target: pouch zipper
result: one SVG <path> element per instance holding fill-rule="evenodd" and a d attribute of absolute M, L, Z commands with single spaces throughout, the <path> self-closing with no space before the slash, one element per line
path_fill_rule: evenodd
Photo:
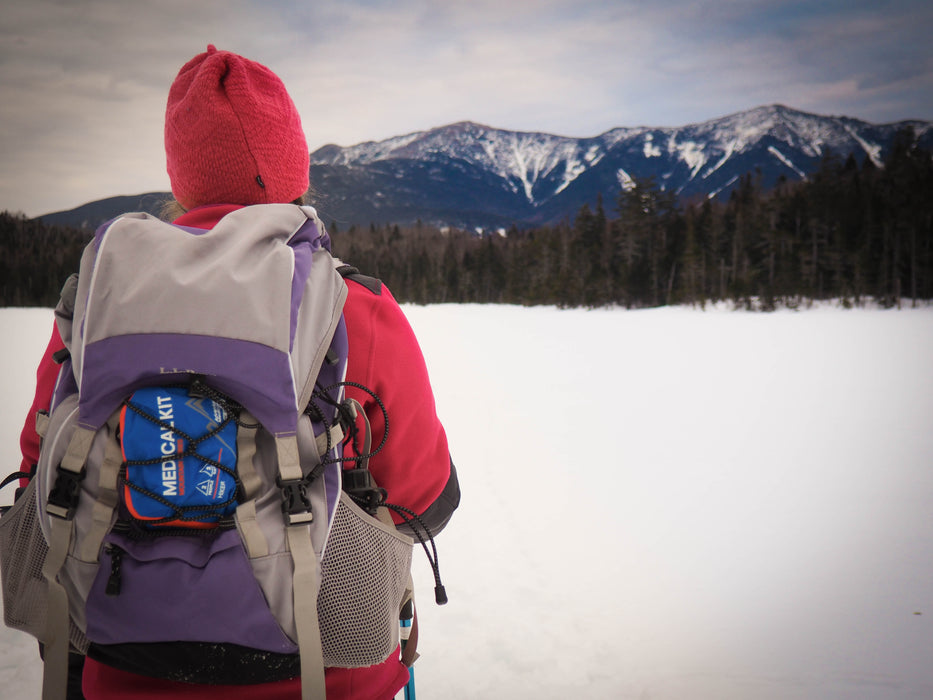
<path fill-rule="evenodd" d="M 125 550 L 117 545 L 110 543 L 105 550 L 111 556 L 111 571 L 107 583 L 105 591 L 106 595 L 111 596 L 117 596 L 121 593 L 122 579 L 121 571 L 122 567 L 122 560 Z"/>

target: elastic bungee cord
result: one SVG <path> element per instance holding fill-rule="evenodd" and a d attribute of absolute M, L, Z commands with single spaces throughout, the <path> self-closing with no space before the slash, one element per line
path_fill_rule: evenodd
<path fill-rule="evenodd" d="M 355 456 L 326 459 L 312 471 L 313 475 L 327 464 L 342 462 L 355 462 L 358 468 L 368 472 L 368 460 L 382 450 L 387 441 L 389 433 L 389 419 L 387 409 L 378 395 L 366 386 L 353 382 L 342 381 L 314 392 L 305 413 L 324 424 L 327 435 L 327 452 L 333 448 L 330 432 L 331 425 L 326 419 L 321 408 L 313 402 L 316 397 L 336 409 L 339 423 L 349 429 L 349 436 Z M 446 590 L 441 580 L 436 545 L 432 532 L 419 515 L 406 507 L 385 502 L 386 491 L 373 485 L 369 491 L 369 497 L 363 497 L 347 491 L 350 498 L 366 511 L 373 512 L 377 506 L 382 506 L 398 514 L 415 535 L 421 545 L 431 567 L 435 582 L 435 600 L 438 605 L 445 605 L 448 601 Z M 358 442 L 358 430 L 353 410 L 347 402 L 336 402 L 328 392 L 342 387 L 353 387 L 365 392 L 377 403 L 383 416 L 385 428 L 381 443 L 368 453 L 360 454 Z M 378 493 L 378 499 L 373 498 Z M 428 541 L 431 547 L 429 551 Z"/>
<path fill-rule="evenodd" d="M 327 452 L 334 448 L 330 431 L 333 426 L 326 418 L 322 409 L 314 403 L 314 399 L 322 400 L 337 411 L 339 424 L 349 428 L 353 444 L 353 448 L 357 455 L 352 457 L 330 458 L 321 463 L 325 465 L 341 462 L 355 462 L 361 465 L 382 450 L 387 441 L 389 433 L 389 422 L 387 409 L 379 396 L 366 386 L 355 382 L 342 381 L 321 389 L 316 389 L 312 394 L 311 399 L 304 412 L 308 416 L 321 422 L 327 430 Z M 383 437 L 379 445 L 368 454 L 359 454 L 360 450 L 357 441 L 358 431 L 353 410 L 348 402 L 337 402 L 328 392 L 342 387 L 354 387 L 370 395 L 379 407 L 384 419 L 385 429 Z"/>
<path fill-rule="evenodd" d="M 397 513 L 409 526 L 417 537 L 431 566 L 435 581 L 435 598 L 437 605 L 445 605 L 448 601 L 446 590 L 441 580 L 437 555 L 436 543 L 430 530 L 418 515 L 409 509 L 398 505 L 383 502 L 381 505 Z M 427 535 L 433 552 L 433 558 L 429 552 L 424 538 L 412 524 L 413 522 L 417 523 Z"/>
<path fill-rule="evenodd" d="M 120 468 L 119 483 L 157 502 L 172 511 L 171 515 L 149 521 L 148 525 L 156 525 L 176 521 L 194 521 L 203 519 L 206 515 L 219 514 L 236 500 L 239 489 L 239 480 L 236 472 L 212 458 L 197 451 L 197 447 L 203 442 L 218 434 L 232 421 L 240 425 L 239 414 L 240 406 L 202 382 L 195 381 L 188 387 L 191 392 L 209 399 L 221 405 L 227 416 L 213 429 L 199 437 L 195 437 L 142 409 L 131 402 L 131 397 L 124 402 L 126 408 L 148 421 L 183 438 L 185 442 L 185 450 L 168 456 L 174 458 L 195 457 L 227 474 L 235 480 L 236 486 L 228 499 L 221 503 L 211 505 L 181 506 L 172 503 L 158 494 L 127 479 L 127 466 L 143 466 L 157 464 L 165 460 L 167 456 L 163 455 L 150 459 L 126 460 Z"/>

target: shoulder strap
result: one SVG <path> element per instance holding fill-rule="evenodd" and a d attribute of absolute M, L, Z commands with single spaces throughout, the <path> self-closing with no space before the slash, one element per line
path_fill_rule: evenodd
<path fill-rule="evenodd" d="M 335 262 L 337 271 L 344 279 L 349 279 L 361 285 L 377 296 L 381 295 L 382 291 L 382 282 L 377 278 L 362 274 L 358 268 L 344 263 L 335 258 Z"/>

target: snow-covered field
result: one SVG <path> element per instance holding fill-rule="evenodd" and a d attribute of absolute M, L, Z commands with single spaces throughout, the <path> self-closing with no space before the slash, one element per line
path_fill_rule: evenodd
<path fill-rule="evenodd" d="M 749 700 L 916 699 L 933 697 L 933 308 L 896 311 L 818 309 L 767 314 L 674 308 L 639 311 L 460 306 L 405 307 L 425 351 L 464 492 L 461 510 L 437 542 L 450 605 L 434 607 L 428 565 L 416 554 L 416 575 L 421 584 L 422 658 L 415 667 L 420 698 Z M 9 471 L 18 465 L 18 434 L 31 397 L 33 373 L 51 322 L 50 311 L 1 309 L 0 318 L 3 399 L 0 403 L 0 456 Z M 0 633 L 0 698 L 38 698 L 40 670 L 32 639 L 5 628 Z"/>

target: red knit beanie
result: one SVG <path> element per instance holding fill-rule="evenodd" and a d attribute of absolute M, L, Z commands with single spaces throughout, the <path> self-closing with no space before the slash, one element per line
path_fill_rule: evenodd
<path fill-rule="evenodd" d="M 298 113 L 281 80 L 265 66 L 227 51 L 219 51 L 211 44 L 206 52 L 195 57 L 182 67 L 170 89 L 165 119 L 165 146 L 168 172 L 174 197 L 186 210 L 205 204 L 289 203 L 305 193 L 309 184 L 309 153 Z"/>

